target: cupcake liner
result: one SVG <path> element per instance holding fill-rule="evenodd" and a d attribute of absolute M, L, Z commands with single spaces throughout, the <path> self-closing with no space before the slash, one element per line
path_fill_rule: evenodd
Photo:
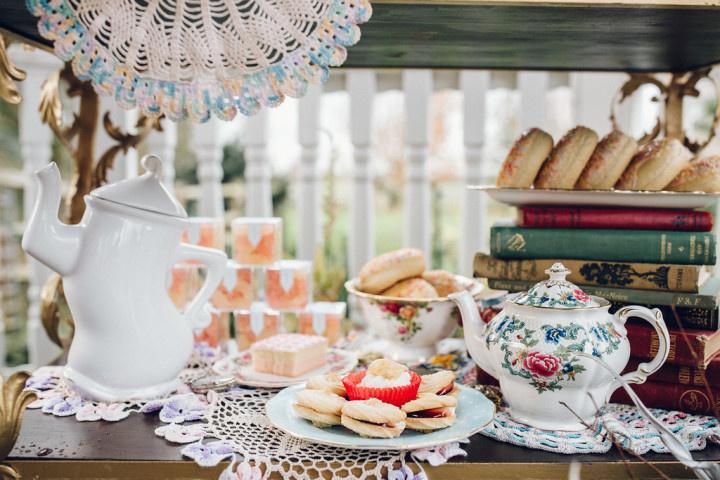
<path fill-rule="evenodd" d="M 409 372 L 411 379 L 410 384 L 402 386 L 380 388 L 360 386 L 359 384 L 366 375 L 366 371 L 360 371 L 348 375 L 342 379 L 349 400 L 366 400 L 370 398 L 375 398 L 385 403 L 391 404 L 400 407 L 406 403 L 417 398 L 417 393 L 420 385 L 421 379 L 417 374 L 411 371 Z"/>

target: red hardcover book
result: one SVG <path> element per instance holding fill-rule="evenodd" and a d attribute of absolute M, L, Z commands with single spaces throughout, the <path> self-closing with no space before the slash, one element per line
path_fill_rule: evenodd
<path fill-rule="evenodd" d="M 602 229 L 665 230 L 708 232 L 712 230 L 713 221 L 711 212 L 702 211 L 663 209 L 614 209 L 570 207 L 521 207 L 518 211 L 518 226 L 536 228 L 569 228 Z"/>
<path fill-rule="evenodd" d="M 667 364 L 689 366 L 699 368 L 705 368 L 713 357 L 720 351 L 720 330 L 685 330 L 684 334 L 687 339 L 683 338 L 683 334 L 679 329 L 669 328 L 670 339 L 669 352 Z M 647 324 L 628 323 L 626 326 L 633 356 L 642 359 L 652 359 L 658 351 L 659 345 L 658 335 L 653 327 Z"/>
<path fill-rule="evenodd" d="M 720 389 L 720 359 L 715 359 L 708 364 L 707 369 L 702 369 L 686 366 L 665 364 L 656 372 L 650 376 L 650 380 L 655 383 L 668 383 L 688 386 L 705 387 L 707 383 L 710 387 Z M 640 363 L 646 362 L 649 360 L 631 357 L 625 370 L 626 373 L 637 369 Z"/>
<path fill-rule="evenodd" d="M 695 386 L 680 385 L 665 383 L 648 382 L 638 385 L 630 385 L 645 405 L 651 408 L 658 408 L 670 410 L 677 410 L 688 413 L 713 415 L 715 410 L 720 408 L 720 390 L 713 388 L 709 389 Z M 610 402 L 628 404 L 633 404 L 624 389 L 620 388 L 614 392 Z"/>

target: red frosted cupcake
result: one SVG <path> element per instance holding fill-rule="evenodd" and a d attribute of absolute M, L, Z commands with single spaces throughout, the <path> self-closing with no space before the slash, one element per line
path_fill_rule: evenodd
<path fill-rule="evenodd" d="M 375 398 L 383 402 L 399 407 L 416 398 L 421 381 L 420 377 L 405 366 L 387 359 L 380 359 L 372 362 L 367 371 L 358 372 L 347 375 L 342 381 L 345 387 L 349 400 L 365 400 L 371 398 Z"/>

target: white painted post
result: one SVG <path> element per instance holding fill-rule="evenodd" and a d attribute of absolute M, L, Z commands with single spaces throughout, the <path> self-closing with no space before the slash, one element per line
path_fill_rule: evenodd
<path fill-rule="evenodd" d="M 347 74 L 346 87 L 350 97 L 350 134 L 353 150 L 352 192 L 350 208 L 350 221 L 348 241 L 348 265 L 350 277 L 355 277 L 361 268 L 374 254 L 375 231 L 374 212 L 374 178 L 372 160 L 370 153 L 374 97 L 377 88 L 375 72 L 371 70 L 349 70 Z"/>
<path fill-rule="evenodd" d="M 481 184 L 483 177 L 483 150 L 485 138 L 485 125 L 486 95 L 490 82 L 490 74 L 484 71 L 472 70 L 465 70 L 460 73 L 460 88 L 463 93 L 463 126 L 466 170 L 465 179 L 465 186 Z M 462 209 L 463 229 L 460 241 L 459 272 L 464 275 L 471 276 L 474 254 L 480 251 L 487 252 L 488 248 L 487 199 L 486 195 L 478 191 L 471 191 L 466 188 L 463 197 Z"/>
<path fill-rule="evenodd" d="M 431 234 L 432 230 L 430 204 L 429 147 L 430 113 L 429 109 L 431 96 L 433 91 L 432 70 L 404 70 L 403 75 L 403 87 L 405 99 L 406 128 L 405 129 L 407 172 L 405 183 L 404 209 L 405 213 L 404 245 L 418 248 L 425 252 L 426 258 L 429 262 L 431 251 Z"/>
<path fill-rule="evenodd" d="M 162 183 L 172 192 L 174 192 L 175 174 L 175 161 L 177 141 L 177 123 L 172 121 L 167 118 L 161 119 L 162 131 L 152 130 L 145 139 L 148 153 L 157 154 L 162 160 Z M 200 167 L 198 167 L 198 177 L 200 177 Z M 200 154 L 198 151 L 198 159 L 200 159 Z"/>
<path fill-rule="evenodd" d="M 218 133 L 220 120 L 213 118 L 204 123 L 193 124 L 192 128 L 193 146 L 198 162 L 197 173 L 200 189 L 200 195 L 198 209 L 200 216 L 217 217 L 222 217 L 224 213 L 222 182 L 223 173 L 222 162 L 222 146 L 219 140 Z"/>
<path fill-rule="evenodd" d="M 547 121 L 547 111 L 546 96 L 549 85 L 549 76 L 547 72 L 535 71 L 523 71 L 517 73 L 517 85 L 521 96 L 520 119 L 521 130 L 525 131 L 532 127 L 545 128 Z"/>
<path fill-rule="evenodd" d="M 300 185 L 299 192 L 297 237 L 297 258 L 314 261 L 317 246 L 321 242 L 320 231 L 322 213 L 321 209 L 320 196 L 321 178 L 318 168 L 319 152 L 318 145 L 320 124 L 319 119 L 322 91 L 322 85 L 310 86 L 304 98 L 300 99 L 298 112 L 299 122 L 298 136 L 301 147 L 299 181 Z"/>
<path fill-rule="evenodd" d="M 570 84 L 573 90 L 576 123 L 590 128 L 596 131 L 601 138 L 611 131 L 610 114 L 611 103 L 615 95 L 627 78 L 627 74 L 617 73 L 577 72 L 571 74 Z"/>
<path fill-rule="evenodd" d="M 37 185 L 31 174 L 46 165 L 52 158 L 51 146 L 53 135 L 50 129 L 42 123 L 38 111 L 41 87 L 44 81 L 54 72 L 62 67 L 62 62 L 53 55 L 38 49 L 29 52 L 21 47 L 12 46 L 10 50 L 10 56 L 15 65 L 27 72 L 27 79 L 18 84 L 23 98 L 19 108 L 19 131 L 21 151 L 23 159 L 23 172 L 26 178 L 26 184 L 24 188 L 23 205 L 24 219 L 27 223 L 36 199 Z M 28 290 L 27 337 L 29 362 L 31 366 L 38 366 L 48 363 L 56 357 L 60 351 L 48 338 L 40 321 L 40 292 L 50 273 L 47 268 L 31 258 L 27 257 L 29 284 Z"/>
<path fill-rule="evenodd" d="M 245 155 L 246 165 L 245 169 L 246 189 L 246 216 L 267 217 L 272 216 L 273 212 L 271 183 L 272 173 L 271 167 L 267 152 L 267 109 L 263 109 L 254 116 L 247 119 L 245 134 Z"/>

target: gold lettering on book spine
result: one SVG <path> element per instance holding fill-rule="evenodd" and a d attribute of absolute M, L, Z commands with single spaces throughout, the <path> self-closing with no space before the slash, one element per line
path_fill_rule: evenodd
<path fill-rule="evenodd" d="M 651 335 L 650 348 L 650 356 L 653 357 L 657 355 L 659 348 L 659 339 L 656 333 L 653 332 Z M 672 361 L 675 359 L 676 349 L 676 335 L 670 334 L 669 337 L 669 347 L 668 360 Z"/>
<path fill-rule="evenodd" d="M 704 237 L 704 263 L 709 265 L 710 261 L 710 238 L 707 234 Z"/>
<path fill-rule="evenodd" d="M 666 247 L 667 235 L 665 234 L 661 234 L 661 248 L 660 257 L 662 261 L 664 261 L 666 257 Z"/>
<path fill-rule="evenodd" d="M 690 369 L 687 367 L 681 367 L 679 368 L 678 377 L 678 382 L 681 384 L 689 384 L 690 382 Z"/>
<path fill-rule="evenodd" d="M 697 236 L 693 235 L 690 238 L 690 258 L 691 262 L 695 257 L 696 241 L 696 237 Z M 701 253 L 703 252 L 699 252 L 697 253 Z"/>
<path fill-rule="evenodd" d="M 525 240 L 522 234 L 518 233 L 515 233 L 508 239 L 507 244 L 507 248 L 511 251 L 524 251 L 526 244 Z"/>

